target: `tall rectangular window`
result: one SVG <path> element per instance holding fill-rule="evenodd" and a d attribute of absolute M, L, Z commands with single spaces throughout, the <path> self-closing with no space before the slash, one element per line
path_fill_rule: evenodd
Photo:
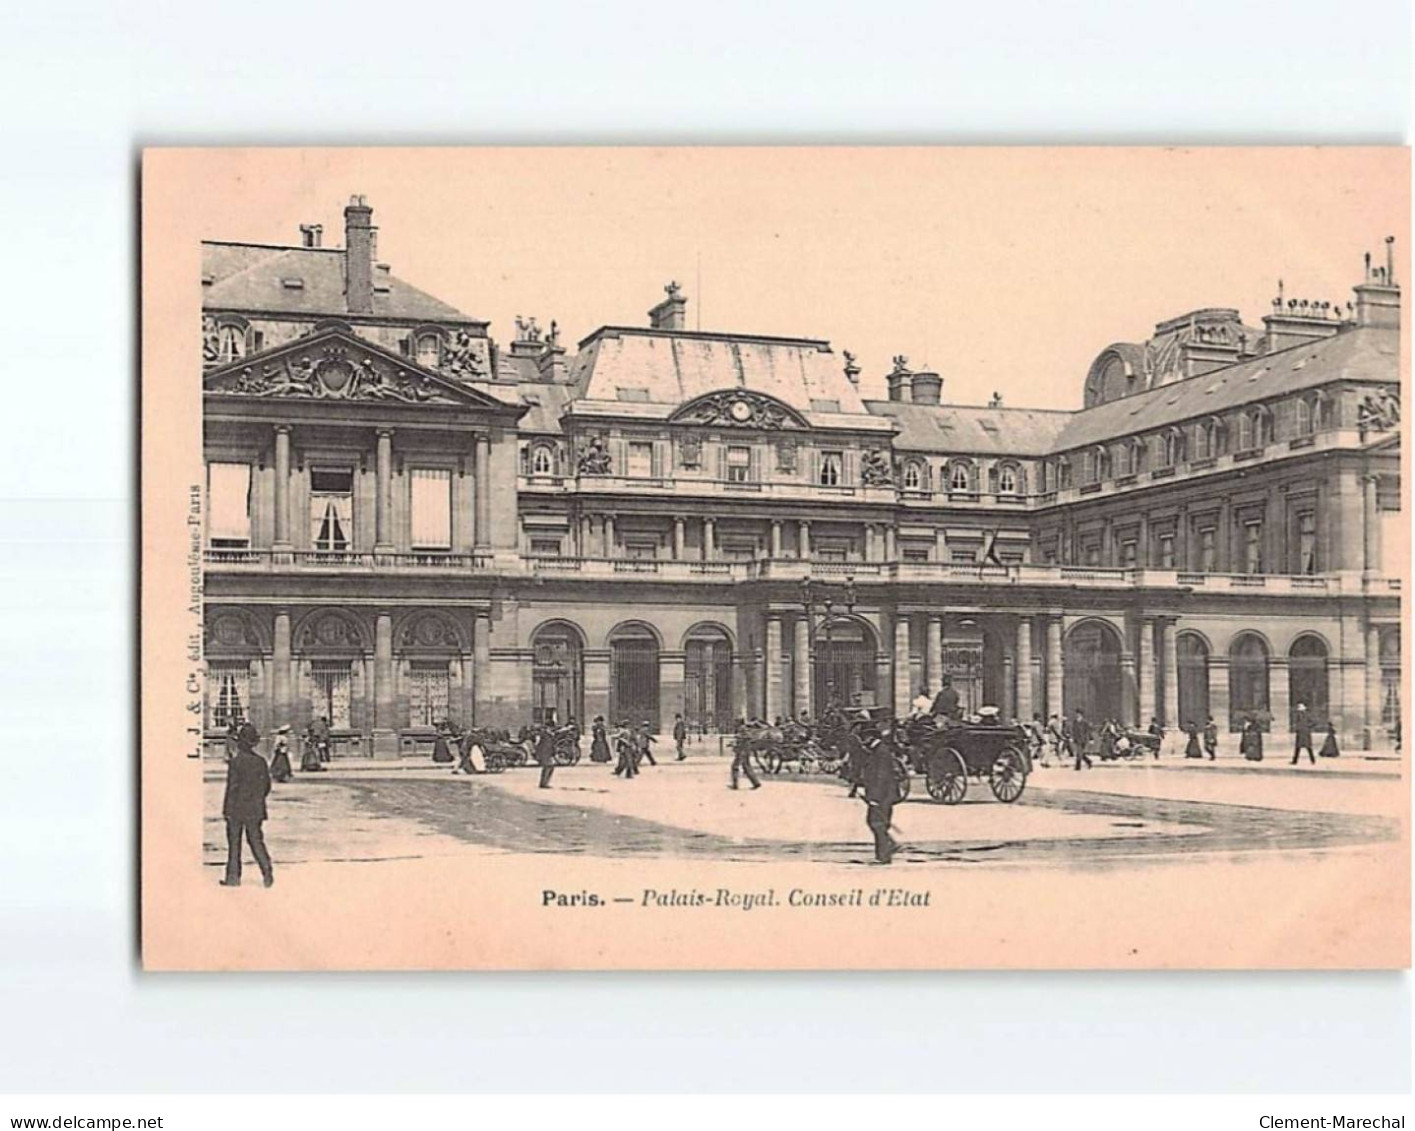
<path fill-rule="evenodd" d="M 310 499 L 311 545 L 315 550 L 328 553 L 347 552 L 353 548 L 353 472 L 349 469 L 310 469 Z"/>
<path fill-rule="evenodd" d="M 843 475 L 843 461 L 841 453 L 837 452 L 826 451 L 821 453 L 820 460 L 819 483 L 824 486 L 840 486 Z"/>
<path fill-rule="evenodd" d="M 447 720 L 450 694 L 450 680 L 448 664 L 444 661 L 415 661 L 410 664 L 408 690 L 409 725 L 415 727 L 432 727 Z"/>
<path fill-rule="evenodd" d="M 1245 572 L 1249 574 L 1259 574 L 1263 572 L 1263 557 L 1262 548 L 1263 524 L 1259 519 L 1245 523 Z"/>
<path fill-rule="evenodd" d="M 411 472 L 411 543 L 415 550 L 449 549 L 451 545 L 451 478 L 449 469 L 413 468 Z"/>
<path fill-rule="evenodd" d="M 653 446 L 649 443 L 634 442 L 627 445 L 627 475 L 632 478 L 652 478 Z"/>
<path fill-rule="evenodd" d="M 248 463 L 208 463 L 208 537 L 212 547 L 243 547 L 249 545 L 251 532 L 250 509 L 251 468 Z"/>
<path fill-rule="evenodd" d="M 1137 563 L 1137 542 L 1134 540 L 1126 540 L 1121 545 L 1121 563 L 1124 568 L 1134 568 Z"/>
<path fill-rule="evenodd" d="M 1199 567 L 1202 572 L 1214 572 L 1217 568 L 1217 554 L 1216 529 L 1212 527 L 1207 527 L 1199 530 L 1200 559 Z"/>
<path fill-rule="evenodd" d="M 751 460 L 751 452 L 749 448 L 736 446 L 727 448 L 726 470 L 728 482 L 739 483 L 746 483 L 750 480 Z"/>
<path fill-rule="evenodd" d="M 324 661 L 316 660 L 311 662 L 311 710 L 314 718 L 324 717 L 333 729 L 348 729 L 351 724 L 350 708 L 352 675 L 350 662 L 346 660 Z"/>
<path fill-rule="evenodd" d="M 1167 569 L 1175 569 L 1175 539 L 1173 534 L 1161 534 L 1158 539 L 1159 557 L 1160 568 Z"/>
<path fill-rule="evenodd" d="M 206 688 L 208 729 L 224 731 L 233 723 L 246 721 L 249 702 L 250 682 L 250 668 L 248 660 L 233 661 L 209 661 Z"/>
<path fill-rule="evenodd" d="M 1297 572 L 1306 575 L 1316 574 L 1317 570 L 1317 534 L 1315 512 L 1303 511 L 1297 517 L 1298 535 L 1297 558 Z"/>

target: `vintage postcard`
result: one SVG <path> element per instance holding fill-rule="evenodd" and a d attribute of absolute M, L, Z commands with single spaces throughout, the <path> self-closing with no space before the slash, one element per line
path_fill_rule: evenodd
<path fill-rule="evenodd" d="M 148 970 L 1185 968 L 1406 967 L 1410 953 L 1410 764 L 1404 737 L 1409 553 L 1401 405 L 1409 358 L 1410 154 L 1406 149 L 151 149 L 142 156 L 141 940 Z"/>

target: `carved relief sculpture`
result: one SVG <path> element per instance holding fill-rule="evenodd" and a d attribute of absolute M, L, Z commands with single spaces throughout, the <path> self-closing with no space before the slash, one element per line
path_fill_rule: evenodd
<path fill-rule="evenodd" d="M 861 481 L 864 486 L 891 486 L 894 482 L 894 473 L 889 460 L 881 450 L 871 448 L 864 452 L 861 465 Z"/>
<path fill-rule="evenodd" d="M 592 436 L 579 453 L 577 464 L 578 473 L 582 475 L 605 475 L 611 472 L 611 458 L 602 438 L 598 436 Z"/>
<path fill-rule="evenodd" d="M 701 436 L 690 433 L 681 438 L 679 448 L 681 465 L 686 468 L 696 468 L 701 466 L 703 442 Z"/>
<path fill-rule="evenodd" d="M 461 328 L 450 332 L 445 338 L 440 369 L 449 375 L 464 379 L 483 377 L 489 375 L 485 350 L 485 340 L 474 336 Z"/>
<path fill-rule="evenodd" d="M 1393 430 L 1399 425 L 1401 414 L 1398 388 L 1367 392 L 1358 408 L 1358 428 L 1363 432 L 1373 431 L 1382 432 Z"/>
<path fill-rule="evenodd" d="M 708 394 L 686 408 L 674 419 L 696 424 L 776 430 L 801 426 L 798 420 L 782 405 L 770 398 L 747 390 L 735 390 Z"/>

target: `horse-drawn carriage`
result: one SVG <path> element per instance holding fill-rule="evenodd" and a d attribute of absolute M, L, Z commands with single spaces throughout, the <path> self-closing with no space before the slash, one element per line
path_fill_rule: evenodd
<path fill-rule="evenodd" d="M 995 798 L 1005 803 L 1014 802 L 1022 795 L 1031 766 L 1026 731 L 1021 727 L 986 721 L 974 722 L 919 716 L 902 722 L 895 732 L 895 747 L 914 771 L 923 774 L 930 797 L 945 804 L 958 804 L 966 797 L 969 777 L 987 782 Z"/>

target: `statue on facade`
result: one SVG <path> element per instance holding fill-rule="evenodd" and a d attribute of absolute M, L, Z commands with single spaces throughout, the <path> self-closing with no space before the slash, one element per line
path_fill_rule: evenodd
<path fill-rule="evenodd" d="M 1397 389 L 1370 391 L 1364 397 L 1358 409 L 1358 428 L 1363 432 L 1382 432 L 1394 430 L 1400 423 L 1400 401 Z"/>
<path fill-rule="evenodd" d="M 910 373 L 908 366 L 908 360 L 907 355 L 895 355 L 893 359 L 893 374 L 906 375 Z"/>
<path fill-rule="evenodd" d="M 686 468 L 695 468 L 701 466 L 702 450 L 702 438 L 695 434 L 688 434 L 681 439 L 679 447 L 681 465 Z"/>
<path fill-rule="evenodd" d="M 450 375 L 461 378 L 472 378 L 486 376 L 486 367 L 481 344 L 484 339 L 476 338 L 463 328 L 451 332 L 445 344 L 440 368 Z"/>
<path fill-rule="evenodd" d="M 542 338 L 542 331 L 537 323 L 537 319 L 533 316 L 523 319 L 519 314 L 515 316 L 516 340 L 524 342 L 540 342 Z"/>
<path fill-rule="evenodd" d="M 209 364 L 217 363 L 220 359 L 220 346 L 218 326 L 215 318 L 205 314 L 202 318 L 202 340 L 203 362 Z"/>
<path fill-rule="evenodd" d="M 789 473 L 793 473 L 797 470 L 798 460 L 798 445 L 795 438 L 787 436 L 778 440 L 776 445 L 777 465 L 779 470 Z"/>
<path fill-rule="evenodd" d="M 611 458 L 602 438 L 598 436 L 592 436 L 580 451 L 577 463 L 578 473 L 582 475 L 605 475 L 611 472 Z"/>
<path fill-rule="evenodd" d="M 881 450 L 872 448 L 864 451 L 861 467 L 861 483 L 868 487 L 891 486 L 894 481 L 893 470 L 888 459 Z"/>

